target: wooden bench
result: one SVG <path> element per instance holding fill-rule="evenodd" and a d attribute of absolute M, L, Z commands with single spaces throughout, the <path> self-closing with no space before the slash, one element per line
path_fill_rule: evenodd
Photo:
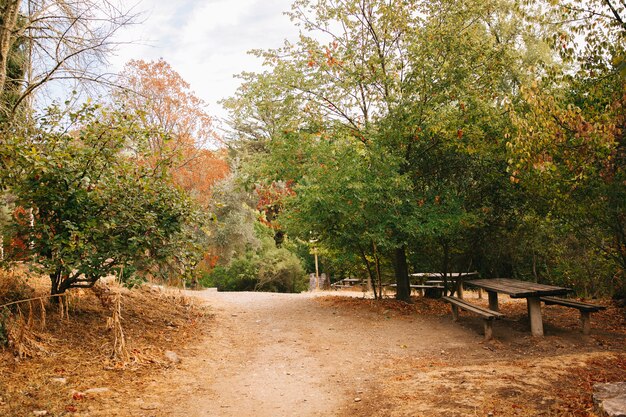
<path fill-rule="evenodd" d="M 426 285 L 424 284 L 420 285 L 416 284 L 412 284 L 411 283 L 410 288 L 415 289 L 428 289 L 432 288 L 439 289 L 444 289 L 444 287 L 440 285 Z M 393 283 L 391 284 L 383 284 L 384 288 L 385 287 L 397 288 L 397 284 Z"/>
<path fill-rule="evenodd" d="M 539 299 L 547 305 L 558 305 L 578 309 L 580 312 L 580 318 L 582 326 L 583 334 L 589 335 L 591 331 L 590 313 L 606 309 L 606 307 L 599 305 L 582 302 L 574 300 L 546 296 Z"/>
<path fill-rule="evenodd" d="M 504 315 L 498 312 L 490 310 L 489 309 L 474 305 L 460 298 L 449 296 L 445 296 L 441 299 L 451 304 L 452 317 L 454 321 L 458 321 L 459 315 L 459 309 L 465 310 L 477 314 L 483 318 L 484 326 L 484 332 L 485 340 L 489 340 L 492 339 L 493 330 L 492 328 L 493 320 L 502 318 Z"/>
<path fill-rule="evenodd" d="M 443 285 L 431 284 L 415 284 L 417 285 L 412 284 L 411 283 L 410 288 L 417 289 L 444 289 L 444 287 Z"/>

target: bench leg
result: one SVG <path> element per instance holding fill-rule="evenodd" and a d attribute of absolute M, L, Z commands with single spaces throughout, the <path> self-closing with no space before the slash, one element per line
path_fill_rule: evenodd
<path fill-rule="evenodd" d="M 487 319 L 483 320 L 484 324 L 484 333 L 485 341 L 488 341 L 492 339 L 493 335 L 493 331 L 492 327 L 493 321 L 494 320 Z"/>
<path fill-rule="evenodd" d="M 459 317 L 459 310 L 458 306 L 451 304 L 451 308 L 453 321 L 458 321 Z"/>
<path fill-rule="evenodd" d="M 588 311 L 582 311 L 581 309 L 580 314 L 580 319 L 582 326 L 583 334 L 588 335 L 591 333 L 591 329 L 590 314 L 592 314 Z"/>
<path fill-rule="evenodd" d="M 489 291 L 488 290 L 489 309 L 493 311 L 499 311 L 498 300 L 498 296 L 497 292 Z"/>

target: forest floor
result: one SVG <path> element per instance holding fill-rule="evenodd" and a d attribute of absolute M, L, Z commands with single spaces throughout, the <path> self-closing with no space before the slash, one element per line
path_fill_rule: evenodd
<path fill-rule="evenodd" d="M 113 332 L 106 327 L 107 309 L 98 305 L 89 294 L 83 295 L 63 321 L 49 316 L 45 332 L 38 332 L 38 343 L 47 351 L 19 359 L 7 349 L 0 357 L 0 416 L 186 416 L 303 416 L 488 416 L 594 416 L 591 395 L 593 383 L 626 379 L 626 312 L 607 303 L 608 309 L 592 315 L 592 335 L 581 335 L 577 311 L 556 306 L 544 307 L 545 338 L 530 337 L 524 301 L 503 299 L 500 307 L 507 318 L 494 324 L 494 341 L 483 342 L 481 319 L 464 313 L 458 323 L 451 322 L 448 306 L 437 300 L 416 297 L 411 305 L 389 299 L 380 301 L 363 298 L 361 292 L 348 291 L 295 294 L 192 292 L 178 294 L 151 287 L 122 293 L 122 322 L 130 358 L 125 361 L 110 359 L 114 346 Z M 474 302 L 487 304 L 473 293 L 466 293 Z"/>

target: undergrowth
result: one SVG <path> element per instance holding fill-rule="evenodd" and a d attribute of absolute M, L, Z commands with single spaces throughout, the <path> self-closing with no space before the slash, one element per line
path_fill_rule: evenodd
<path fill-rule="evenodd" d="M 89 408 L 105 408 L 116 405 L 107 402 L 121 401 L 115 394 L 106 399 L 74 397 L 72 393 L 94 387 L 111 387 L 112 391 L 121 390 L 125 393 L 135 390 L 140 391 L 139 377 L 153 375 L 174 365 L 163 356 L 166 350 L 176 350 L 199 337 L 206 327 L 200 325 L 210 318 L 204 307 L 196 304 L 176 290 L 167 290 L 146 285 L 131 291 L 115 283 L 97 285 L 93 290 L 72 290 L 60 303 L 49 303 L 45 277 L 28 279 L 28 289 L 17 296 L 37 299 L 4 308 L 0 328 L 5 345 L 0 348 L 0 389 L 3 393 L 0 402 L 0 415 L 23 416 L 31 415 L 36 410 L 48 410 L 50 415 L 65 415 L 67 410 L 85 411 Z M 71 381 L 62 386 L 54 382 L 55 377 Z"/>

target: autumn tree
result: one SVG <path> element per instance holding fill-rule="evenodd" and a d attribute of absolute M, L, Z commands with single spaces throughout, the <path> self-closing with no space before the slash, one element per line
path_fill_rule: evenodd
<path fill-rule="evenodd" d="M 222 144 L 220 137 L 215 132 L 213 122 L 206 109 L 206 103 L 192 91 L 189 84 L 164 60 L 152 61 L 134 60 L 127 63 L 120 75 L 120 83 L 125 89 L 117 91 L 116 96 L 125 103 L 127 110 L 139 118 L 146 129 L 154 128 L 167 133 L 166 138 L 156 135 L 149 138 L 148 145 L 149 163 L 156 169 L 161 166 L 166 166 L 172 169 L 174 181 L 206 206 L 210 197 L 212 185 L 227 174 L 228 168 L 223 152 L 214 150 Z"/>
<path fill-rule="evenodd" d="M 536 196 L 534 203 L 542 205 L 541 210 L 557 220 L 558 230 L 578 253 L 577 258 L 590 260 L 577 268 L 582 271 L 567 269 L 591 293 L 624 293 L 626 286 L 626 193 L 624 185 L 626 178 L 626 111 L 626 85 L 624 81 L 626 48 L 626 9 L 623 4 L 609 0 L 584 2 L 574 1 L 556 2 L 550 9 L 549 18 L 560 23 L 557 34 L 553 39 L 554 47 L 566 65 L 563 70 L 526 84 L 523 89 L 524 105 L 515 109 L 513 120 L 516 128 L 509 144 L 512 180 Z M 595 271 L 584 270 L 595 266 Z"/>

